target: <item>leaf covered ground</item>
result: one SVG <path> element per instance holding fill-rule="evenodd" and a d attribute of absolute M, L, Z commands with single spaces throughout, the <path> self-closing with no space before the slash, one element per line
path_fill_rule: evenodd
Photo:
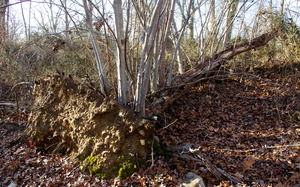
<path fill-rule="evenodd" d="M 73 164 L 66 156 L 58 154 L 48 154 L 37 150 L 33 142 L 29 139 L 24 131 L 26 128 L 27 112 L 11 113 L 2 111 L 0 125 L 0 184 L 4 186 L 16 184 L 18 186 L 107 186 L 113 185 L 126 186 L 157 186 L 161 184 L 168 186 L 178 186 L 183 180 L 188 172 L 194 172 L 202 177 L 207 186 L 219 185 L 225 187 L 233 184 L 226 178 L 219 179 L 211 173 L 207 167 L 198 162 L 181 158 L 173 155 L 169 152 L 160 149 L 161 147 L 182 146 L 188 146 L 197 152 L 192 154 L 187 148 L 176 151 L 197 158 L 200 154 L 213 165 L 225 171 L 232 176 L 242 181 L 247 185 L 265 186 L 269 185 L 280 186 L 299 186 L 300 176 L 300 136 L 299 132 L 300 124 L 300 78 L 299 67 L 288 69 L 275 69 L 266 71 L 258 70 L 254 72 L 257 77 L 244 74 L 235 75 L 222 79 L 213 79 L 203 83 L 192 89 L 159 115 L 159 119 L 155 124 L 156 130 L 155 134 L 159 140 L 160 146 L 154 146 L 154 160 L 149 159 L 145 167 L 131 177 L 123 181 L 115 179 L 109 180 L 101 180 L 88 174 L 80 172 L 79 166 Z"/>
<path fill-rule="evenodd" d="M 199 149 L 201 154 L 206 158 L 214 165 L 226 171 L 235 177 L 247 184 L 255 184 L 263 186 L 273 184 L 288 186 L 299 185 L 300 177 L 300 159 L 299 154 L 300 148 L 299 133 L 300 107 L 299 102 L 300 84 L 299 73 L 296 68 L 294 73 L 284 76 L 277 72 L 270 72 L 266 74 L 260 74 L 260 77 L 254 77 L 247 74 L 239 76 L 233 76 L 228 79 L 210 81 L 193 89 L 183 97 L 177 100 L 174 105 L 170 107 L 164 115 L 165 124 L 161 123 L 163 127 L 158 130 L 157 134 L 165 145 L 191 145 L 195 148 Z M 179 173 L 185 173 L 188 171 L 192 171 L 200 175 L 206 179 L 208 183 L 218 185 L 220 181 L 216 180 L 205 167 L 194 162 L 180 160 L 182 159 L 173 158 L 167 163 Z"/>

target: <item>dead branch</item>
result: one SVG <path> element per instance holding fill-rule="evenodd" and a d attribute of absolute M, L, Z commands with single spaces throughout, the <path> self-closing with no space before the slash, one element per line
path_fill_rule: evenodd
<path fill-rule="evenodd" d="M 8 102 L 0 102 L 0 106 L 5 106 L 12 107 L 16 107 L 16 104 Z"/>
<path fill-rule="evenodd" d="M 233 182 L 237 184 L 239 183 L 243 183 L 243 182 L 232 176 L 223 170 L 219 168 L 214 165 L 207 159 L 201 154 L 199 149 L 191 149 L 191 145 L 188 144 L 184 146 L 178 145 L 180 146 L 168 146 L 166 149 L 173 152 L 173 154 L 171 155 L 181 158 L 198 162 L 203 165 L 205 165 L 208 170 L 217 178 L 221 181 L 222 177 L 228 179 Z M 173 151 L 175 150 L 180 150 L 187 151 L 191 153 L 196 154 L 197 158 L 194 157 L 189 155 L 176 152 Z"/>
<path fill-rule="evenodd" d="M 29 82 L 22 82 L 15 84 L 11 89 L 12 92 L 17 86 L 23 85 L 27 85 L 31 87 L 35 86 L 34 85 L 33 83 Z"/>
<path fill-rule="evenodd" d="M 225 50 L 217 54 L 210 59 L 206 60 L 204 63 L 200 64 L 197 65 L 190 70 L 185 73 L 178 76 L 173 79 L 172 84 L 172 85 L 177 84 L 175 85 L 184 83 L 189 82 L 194 78 L 197 78 L 198 75 L 202 75 L 202 77 L 205 72 L 209 72 L 215 70 L 226 61 L 229 60 L 235 56 L 239 54 L 250 50 L 264 45 L 269 41 L 275 37 L 277 32 L 273 31 L 274 32 L 267 33 L 260 36 L 254 39 L 250 42 L 247 42 L 237 45 L 234 49 L 232 45 L 232 47 Z"/>
<path fill-rule="evenodd" d="M 174 153 L 173 152 L 173 156 L 177 156 L 177 157 L 181 158 L 198 162 L 203 165 L 205 165 L 210 172 L 217 178 L 221 180 L 222 178 L 222 176 L 237 184 L 242 183 L 244 183 L 243 182 L 232 176 L 223 170 L 217 167 L 212 164 L 206 159 L 202 157 L 199 157 L 202 159 L 198 159 L 186 154 Z"/>
<path fill-rule="evenodd" d="M 275 146 L 265 146 L 257 148 L 250 149 L 246 150 L 241 150 L 225 149 L 221 149 L 219 150 L 226 151 L 234 152 L 243 153 L 257 151 L 263 151 L 267 149 L 277 149 L 291 147 L 300 147 L 300 143 L 296 143 L 296 144 L 283 145 Z"/>
<path fill-rule="evenodd" d="M 276 36 L 277 31 L 272 31 L 272 32 L 264 34 L 256 38 L 251 41 L 240 44 L 235 47 L 231 47 L 217 54 L 212 58 L 207 60 L 203 63 L 197 65 L 190 70 L 182 74 L 175 77 L 172 81 L 172 87 L 177 87 L 176 91 L 168 94 L 164 93 L 161 94 L 169 96 L 164 100 L 164 102 L 162 109 L 166 108 L 176 100 L 184 94 L 204 77 L 210 76 L 211 72 L 216 70 L 223 64 L 228 60 L 239 54 L 250 50 L 264 45 Z M 162 88 L 165 89 L 167 88 Z"/>

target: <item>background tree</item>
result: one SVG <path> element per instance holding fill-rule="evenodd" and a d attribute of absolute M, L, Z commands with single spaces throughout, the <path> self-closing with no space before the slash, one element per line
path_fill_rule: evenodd
<path fill-rule="evenodd" d="M 225 36 L 224 39 L 224 44 L 226 44 L 231 39 L 232 31 L 233 24 L 235 15 L 236 14 L 239 2 L 239 0 L 232 0 L 232 2 L 230 4 L 227 15 L 225 28 L 226 30 Z"/>
<path fill-rule="evenodd" d="M 9 0 L 0 0 L 0 47 L 2 46 L 7 35 L 8 34 L 7 31 L 6 14 L 6 11 L 8 7 Z"/>

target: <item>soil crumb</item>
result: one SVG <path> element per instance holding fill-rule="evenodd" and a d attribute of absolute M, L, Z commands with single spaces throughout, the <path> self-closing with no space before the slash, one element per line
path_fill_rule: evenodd
<path fill-rule="evenodd" d="M 153 127 L 149 122 L 136 116 L 134 112 L 121 106 L 113 99 L 105 98 L 94 89 L 85 83 L 80 83 L 72 79 L 71 77 L 58 74 L 36 81 L 34 91 L 34 103 L 31 114 L 29 116 L 29 124 L 28 132 L 32 139 L 35 143 L 36 147 L 49 153 L 61 153 L 69 155 L 74 160 L 81 163 L 83 169 L 104 178 L 109 177 L 115 177 L 118 173 L 119 169 L 130 162 L 134 165 L 144 162 L 148 151 L 148 140 L 152 137 Z"/>

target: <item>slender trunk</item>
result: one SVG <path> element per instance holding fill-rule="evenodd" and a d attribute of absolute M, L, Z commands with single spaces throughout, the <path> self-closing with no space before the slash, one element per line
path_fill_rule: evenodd
<path fill-rule="evenodd" d="M 30 41 L 31 37 L 31 13 L 32 5 L 32 1 L 30 1 L 29 6 L 29 13 L 28 28 L 28 38 Z"/>
<path fill-rule="evenodd" d="M 224 43 L 225 44 L 229 42 L 230 42 L 231 36 L 232 34 L 233 20 L 237 11 L 237 7 L 238 7 L 239 0 L 233 0 L 233 2 L 232 2 L 228 11 L 228 12 L 226 20 L 226 27 L 227 31 L 225 36 Z"/>
<path fill-rule="evenodd" d="M 141 58 L 140 63 L 139 69 L 137 77 L 137 83 L 135 97 L 134 106 L 135 104 L 135 111 L 141 113 L 141 115 L 145 115 L 145 104 L 146 94 L 148 89 L 150 74 L 150 69 L 148 69 L 152 66 L 150 64 L 152 60 L 153 48 L 153 44 L 155 40 L 159 18 L 160 18 L 160 14 L 163 6 L 164 0 L 158 0 L 152 13 L 151 20 L 149 26 L 146 33 L 145 34 L 145 38 L 143 44 L 143 50 Z"/>
<path fill-rule="evenodd" d="M 9 10 L 10 12 L 10 8 L 9 5 L 6 9 L 6 38 L 9 38 L 10 37 L 9 26 L 10 14 Z"/>
<path fill-rule="evenodd" d="M 125 48 L 125 37 L 123 23 L 123 21 L 122 0 L 114 0 L 113 6 L 114 10 L 115 20 L 115 27 L 117 39 L 117 59 L 116 58 L 118 81 L 118 102 L 121 104 L 126 105 L 128 101 L 128 98 L 126 90 L 128 89 L 128 85 L 125 73 Z"/>
<path fill-rule="evenodd" d="M 214 32 L 214 29 L 216 25 L 216 21 L 215 8 L 215 0 L 210 0 L 210 9 L 211 13 L 210 20 L 210 28 L 211 32 Z"/>
<path fill-rule="evenodd" d="M 161 51 L 159 57 L 159 77 L 158 84 L 161 86 L 165 84 L 166 76 L 165 78 L 166 61 L 165 54 L 166 56 L 165 50 L 166 52 L 166 45 L 168 38 L 170 34 L 171 26 L 172 21 L 174 17 L 175 1 L 176 0 L 172 0 L 170 8 L 170 11 L 167 22 L 166 29 L 163 36 L 162 40 L 162 44 Z"/>
<path fill-rule="evenodd" d="M 284 0 L 281 0 L 280 12 L 281 16 L 283 16 L 284 10 Z"/>
<path fill-rule="evenodd" d="M 101 92 L 107 96 L 110 94 L 110 89 L 106 76 L 104 72 L 103 65 L 101 58 L 101 54 L 99 46 L 96 40 L 95 34 L 93 30 L 92 23 L 92 15 L 91 10 L 88 9 L 87 1 L 85 0 L 83 0 L 84 7 L 87 18 L 87 23 L 91 39 L 92 45 L 93 47 L 96 60 L 97 67 L 100 80 L 100 82 Z"/>
<path fill-rule="evenodd" d="M 159 61 L 158 62 L 159 51 L 161 50 L 161 46 L 159 41 L 161 40 L 162 36 L 162 29 L 158 29 L 161 31 L 157 33 L 157 35 L 154 47 L 154 51 L 153 66 L 153 71 L 151 85 L 151 92 L 154 93 L 158 90 L 158 83 Z"/>
<path fill-rule="evenodd" d="M 193 12 L 190 17 L 189 24 L 189 32 L 190 30 L 189 37 L 190 41 L 193 41 L 194 39 L 194 27 L 195 17 Z M 192 1 L 193 3 L 191 7 L 191 9 L 194 13 L 195 8 L 194 1 Z"/>
<path fill-rule="evenodd" d="M 65 10 L 65 30 L 68 31 L 64 34 L 66 34 L 66 38 L 69 39 L 69 30 L 68 32 L 69 28 L 69 25 L 68 14 Z M 64 0 L 64 4 L 65 8 L 67 10 L 67 0 Z"/>
<path fill-rule="evenodd" d="M 182 56 L 180 48 L 181 48 L 180 41 L 178 44 L 179 39 L 178 35 L 174 34 L 173 39 L 173 43 L 176 50 L 176 46 L 178 45 L 178 49 L 179 49 L 176 55 L 178 63 L 178 73 L 181 74 L 184 72 L 184 65 L 182 60 Z M 178 32 L 174 18 L 173 16 L 172 20 L 173 18 L 173 25 L 172 23 L 173 27 L 172 27 L 173 29 L 173 33 L 178 33 Z"/>
<path fill-rule="evenodd" d="M 22 4 L 24 3 L 21 3 L 21 11 L 24 25 L 25 29 L 24 27 L 25 31 L 25 36 L 28 41 L 28 33 L 26 21 L 24 13 L 23 5 Z"/>
<path fill-rule="evenodd" d="M 252 29 L 251 39 L 255 37 L 258 33 L 257 33 L 258 31 L 260 19 L 261 15 L 259 13 L 261 10 L 263 6 L 264 0 L 261 0 L 257 11 L 257 15 L 256 15 Z"/>
<path fill-rule="evenodd" d="M 6 31 L 6 13 L 7 7 L 4 6 L 8 5 L 9 1 L 10 0 L 0 0 L 0 7 L 4 7 L 2 8 L 0 8 L 0 48 L 1 48 L 3 44 L 6 37 L 7 32 Z"/>
<path fill-rule="evenodd" d="M 194 1 L 195 0 L 190 0 L 190 2 L 188 10 L 188 15 L 181 29 L 180 36 L 179 34 L 178 40 L 175 47 L 175 51 L 174 51 L 172 60 L 171 64 L 169 68 L 167 83 L 167 86 L 171 86 L 172 76 L 172 72 L 173 68 L 177 53 L 177 50 L 180 50 L 180 43 L 186 27 L 188 22 L 191 15 L 191 8 Z"/>

